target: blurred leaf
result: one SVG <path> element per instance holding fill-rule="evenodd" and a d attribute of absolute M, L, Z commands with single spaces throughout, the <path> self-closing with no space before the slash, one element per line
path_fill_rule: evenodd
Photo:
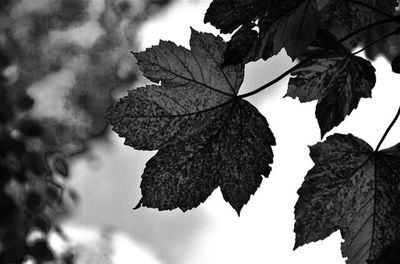
<path fill-rule="evenodd" d="M 30 119 L 22 119 L 17 122 L 16 127 L 24 136 L 31 137 L 36 137 L 41 135 L 43 130 L 42 126 L 40 125 L 38 121 Z"/>
<path fill-rule="evenodd" d="M 10 61 L 6 55 L 1 51 L 0 52 L 0 71 L 1 71 L 5 68 L 10 65 Z"/>
<path fill-rule="evenodd" d="M 7 167 L 3 165 L 0 165 L 0 188 L 2 188 L 8 183 L 11 178 L 11 173 Z"/>
<path fill-rule="evenodd" d="M 25 205 L 27 209 L 33 212 L 35 212 L 39 210 L 43 205 L 43 199 L 41 194 L 40 194 L 36 191 L 30 191 L 26 196 L 25 201 Z"/>
<path fill-rule="evenodd" d="M 40 216 L 36 216 L 34 222 L 35 226 L 40 229 L 40 230 L 46 234 L 50 231 L 51 226 L 50 219 L 49 220 L 46 216 L 42 216 L 38 215 Z"/>
<path fill-rule="evenodd" d="M 31 109 L 32 108 L 34 104 L 34 100 L 29 96 L 26 94 L 22 94 L 20 95 L 19 95 L 16 102 L 16 106 L 21 110 L 23 111 L 27 111 Z"/>
<path fill-rule="evenodd" d="M 69 175 L 68 165 L 65 159 L 61 157 L 56 157 L 53 162 L 53 164 L 55 171 L 64 177 L 68 177 Z"/>
<path fill-rule="evenodd" d="M 48 173 L 49 171 L 48 167 L 44 159 L 44 155 L 42 153 L 34 152 L 27 152 L 25 155 L 25 164 L 36 176 L 41 177 L 42 177 Z"/>
<path fill-rule="evenodd" d="M 0 195 L 0 224 L 3 224 L 8 221 L 12 218 L 14 213 L 17 212 L 17 208 L 15 203 L 13 199 L 8 195 L 4 193 L 1 190 Z"/>
<path fill-rule="evenodd" d="M 47 187 L 46 188 L 46 194 L 48 198 L 48 200 L 55 203 L 59 202 L 61 197 L 60 196 L 60 190 L 53 186 L 49 186 Z"/>

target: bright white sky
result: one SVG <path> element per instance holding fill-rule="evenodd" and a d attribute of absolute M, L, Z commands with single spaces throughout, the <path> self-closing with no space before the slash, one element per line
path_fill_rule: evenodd
<path fill-rule="evenodd" d="M 116 225 L 124 231 L 131 232 L 133 238 L 143 244 L 158 257 L 161 263 L 168 263 L 164 256 L 169 256 L 168 264 L 219 264 L 223 263 L 238 264 L 246 263 L 257 264 L 267 263 L 276 264 L 296 263 L 301 264 L 345 264 L 340 252 L 341 235 L 337 232 L 325 240 L 302 247 L 293 252 L 294 238 L 293 228 L 294 222 L 294 206 L 297 199 L 297 191 L 306 173 L 313 165 L 308 153 L 308 146 L 317 143 L 320 139 L 320 132 L 314 115 L 315 103 L 300 104 L 297 100 L 282 98 L 286 91 L 287 78 L 267 90 L 249 99 L 265 115 L 276 138 L 277 146 L 273 148 L 275 156 L 271 174 L 268 179 L 264 179 L 262 185 L 244 208 L 239 219 L 234 210 L 223 200 L 219 189 L 199 208 L 184 214 L 179 211 L 165 212 L 143 208 L 137 211 L 130 210 L 139 199 L 139 179 L 147 159 L 155 153 L 139 152 L 122 145 L 123 140 L 113 136 L 114 145 L 110 147 L 101 147 L 96 155 L 105 162 L 100 172 L 93 172 L 93 167 L 83 162 L 78 162 L 73 170 L 84 176 L 76 180 L 76 186 L 90 185 L 77 190 L 89 196 L 88 200 L 84 197 L 81 211 L 75 221 L 80 224 Z M 375 147 L 400 105 L 399 76 L 391 73 L 389 64 L 382 59 L 373 63 L 377 70 L 377 84 L 373 91 L 373 99 L 363 99 L 356 110 L 340 126 L 329 133 L 351 133 L 362 138 Z M 140 31 L 141 50 L 152 45 L 157 45 L 160 39 L 173 41 L 179 45 L 188 46 L 190 34 L 190 26 L 199 31 L 218 33 L 212 26 L 203 24 L 203 16 L 211 0 L 195 1 L 179 0 L 166 11 L 147 23 Z M 270 62 L 258 62 L 247 65 L 245 80 L 241 92 L 253 90 L 287 69 L 292 63 L 283 51 Z M 391 146 L 397 142 L 400 129 L 399 123 L 392 130 L 382 148 Z M 134 257 L 131 263 L 146 263 Z M 115 183 L 110 182 L 109 176 L 115 177 Z M 101 185 L 102 177 L 109 177 Z M 85 214 L 85 210 L 93 211 Z"/>

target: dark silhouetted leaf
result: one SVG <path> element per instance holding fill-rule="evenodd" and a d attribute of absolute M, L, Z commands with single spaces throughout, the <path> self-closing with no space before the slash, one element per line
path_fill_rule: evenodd
<path fill-rule="evenodd" d="M 345 48 L 335 48 L 324 53 L 305 63 L 299 68 L 291 73 L 294 77 L 290 78 L 288 90 L 286 96 L 294 98 L 298 97 L 301 102 L 309 102 L 314 100 L 318 100 L 316 110 L 316 114 L 321 132 L 321 138 L 327 132 L 342 122 L 346 116 L 350 114 L 358 105 L 360 98 L 366 98 L 371 97 L 371 91 L 374 86 L 376 81 L 374 68 L 369 61 L 353 55 L 348 52 Z M 317 45 L 310 50 L 310 53 L 314 53 L 314 49 L 320 50 L 322 48 Z"/>
<path fill-rule="evenodd" d="M 212 25 L 221 30 L 221 33 L 231 33 L 243 24 L 247 24 L 255 20 L 259 17 L 263 16 L 272 6 L 272 1 L 260 0 L 214 0 L 210 5 L 205 15 L 204 21 L 205 23 L 210 22 Z"/>
<path fill-rule="evenodd" d="M 396 240 L 383 249 L 381 253 L 377 259 L 373 261 L 367 261 L 367 264 L 386 264 L 391 263 L 389 264 L 396 263 L 400 263 L 400 253 L 399 255 L 400 249 L 400 240 L 396 238 Z"/>
<path fill-rule="evenodd" d="M 342 255 L 347 258 L 347 264 L 358 264 L 373 263 L 392 264 L 397 262 L 378 261 L 398 255 L 398 247 L 394 244 L 400 237 L 400 177 L 400 143 L 390 148 L 376 152 L 364 141 L 350 134 L 348 135 L 334 134 L 325 141 L 310 147 L 310 155 L 315 165 L 307 174 L 303 183 L 298 192 L 299 198 L 295 208 L 295 214 L 296 222 L 295 226 L 296 238 L 295 248 L 305 244 L 325 238 L 335 231 L 339 229 L 345 241 L 342 244 Z"/>
<path fill-rule="evenodd" d="M 253 25 L 252 24 L 248 25 L 243 25 L 232 37 L 228 44 L 227 48 L 224 55 L 224 59 L 223 66 L 229 65 L 233 65 L 237 64 L 242 63 L 244 57 L 248 55 L 254 44 L 253 43 L 257 40 L 258 34 L 256 30 L 252 30 Z"/>
<path fill-rule="evenodd" d="M 380 12 L 386 13 L 391 15 L 395 12 L 395 8 L 397 4 L 397 0 L 358 0 L 361 4 L 350 1 L 319 1 L 319 8 L 321 16 L 321 27 L 331 32 L 339 39 L 347 35 L 356 30 L 366 26 L 374 22 L 387 18 L 387 17 Z M 359 40 L 363 40 L 363 33 L 355 35 L 351 40 L 346 42 L 346 46 L 350 48 L 357 46 Z M 362 4 L 370 6 L 372 9 L 362 5 Z"/>
<path fill-rule="evenodd" d="M 262 175 L 268 177 L 273 156 L 271 146 L 276 143 L 266 120 L 250 103 L 237 97 L 238 91 L 243 80 L 244 68 L 243 64 L 221 68 L 226 45 L 222 39 L 206 33 L 199 33 L 193 30 L 190 42 L 191 51 L 170 42 L 161 41 L 159 45 L 135 54 L 139 65 L 145 76 L 156 83 L 160 81 L 161 85 L 150 85 L 133 90 L 110 109 L 107 118 L 115 131 L 126 139 L 125 144 L 141 150 L 152 150 L 159 149 L 158 153 L 148 161 L 142 179 L 141 187 L 143 196 L 139 205 L 165 210 L 179 208 L 185 211 L 198 206 L 219 186 L 223 194 L 224 199 L 230 203 L 238 213 L 261 183 Z"/>
<path fill-rule="evenodd" d="M 315 0 L 301 0 L 276 2 L 270 1 L 238 1 L 214 0 L 207 11 L 204 21 L 208 22 L 220 29 L 224 33 L 230 33 L 239 26 L 243 25 L 231 40 L 230 47 L 238 47 L 238 53 L 234 62 L 238 61 L 240 57 L 245 62 L 254 61 L 261 58 L 266 59 L 276 54 L 284 47 L 289 55 L 293 59 L 302 53 L 313 40 L 317 31 L 319 23 L 319 16 L 317 6 Z M 254 40 L 251 48 L 241 45 L 245 43 L 247 37 L 253 34 L 252 28 L 247 26 L 258 19 L 258 23 L 259 31 L 258 38 Z M 239 15 L 241 19 L 234 19 Z M 246 55 L 243 51 L 248 51 Z"/>
<path fill-rule="evenodd" d="M 395 57 L 392 62 L 391 64 L 392 68 L 392 71 L 395 73 L 400 73 L 400 55 L 396 57 Z"/>

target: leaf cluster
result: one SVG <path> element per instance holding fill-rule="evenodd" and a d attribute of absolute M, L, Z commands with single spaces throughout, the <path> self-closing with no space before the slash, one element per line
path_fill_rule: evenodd
<path fill-rule="evenodd" d="M 268 177 L 273 159 L 272 147 L 276 142 L 266 119 L 245 98 L 256 94 L 291 74 L 286 95 L 302 102 L 317 101 L 315 114 L 321 131 L 321 138 L 345 119 L 358 105 L 361 98 L 370 98 L 376 82 L 375 69 L 370 60 L 381 54 L 391 61 L 394 72 L 399 72 L 399 17 L 396 10 L 397 0 L 306 0 L 284 1 L 262 0 L 213 0 L 205 14 L 204 22 L 209 22 L 223 33 L 232 33 L 231 39 L 226 43 L 219 37 L 192 30 L 189 50 L 169 41 L 160 41 L 159 45 L 134 54 L 141 72 L 154 84 L 132 90 L 109 109 L 106 118 L 119 135 L 126 138 L 125 144 L 140 150 L 159 150 L 157 154 L 147 162 L 142 178 L 141 188 L 143 196 L 136 208 L 143 206 L 167 210 L 179 208 L 184 211 L 196 207 L 206 199 L 219 186 L 225 200 L 239 213 L 261 183 L 263 177 Z M 296 247 L 324 238 L 339 229 L 345 240 L 341 248 L 348 264 L 371 263 L 398 263 L 400 258 L 398 252 L 400 233 L 399 145 L 379 152 L 379 147 L 396 119 L 397 115 L 375 150 L 362 140 L 351 135 L 332 135 L 323 142 L 310 147 L 310 153 L 315 165 L 308 173 L 299 192 L 299 199 L 296 205 Z M 267 60 L 283 49 L 296 62 L 294 66 L 275 79 L 249 93 L 239 94 L 245 63 L 262 59 Z M 356 55 L 365 50 L 368 60 Z"/>
<path fill-rule="evenodd" d="M 1 115 L 0 122 L 0 263 L 21 263 L 32 257 L 38 264 L 55 259 L 55 255 L 48 244 L 47 239 L 49 232 L 58 229 L 58 219 L 67 213 L 70 209 L 63 201 L 63 192 L 72 192 L 64 186 L 65 179 L 69 176 L 67 160 L 59 153 L 46 154 L 48 143 L 48 129 L 41 125 L 39 121 L 29 116 L 28 112 L 34 105 L 34 100 L 25 93 L 13 94 L 8 80 L 1 74 L 0 79 L 0 111 Z M 11 62 L 4 53 L 0 51 L 1 63 L 0 71 L 8 66 Z M 29 239 L 33 232 L 39 232 L 41 238 L 34 240 Z"/>
<path fill-rule="evenodd" d="M 46 238 L 51 233 L 66 238 L 59 226 L 62 219 L 68 216 L 79 198 L 75 191 L 66 185 L 70 176 L 69 159 L 72 155 L 84 153 L 92 139 L 105 139 L 108 134 L 107 125 L 103 117 L 108 105 L 115 101 L 111 96 L 111 90 L 123 90 L 137 79 L 137 67 L 129 63 L 130 59 L 123 55 L 129 47 L 135 46 L 135 30 L 140 23 L 169 3 L 169 0 L 158 1 L 148 0 L 138 3 L 125 0 L 105 0 L 103 9 L 98 13 L 90 9 L 94 3 L 83 0 L 22 1 L 16 0 L 0 0 L 0 186 L 0 263 L 9 264 L 24 263 L 29 260 L 38 263 L 73 263 L 74 257 L 70 253 L 59 255 L 54 253 Z M 71 33 L 83 25 L 90 21 L 98 24 L 102 33 L 91 43 L 77 41 Z M 59 77 L 66 74 L 71 77 L 66 81 Z"/>

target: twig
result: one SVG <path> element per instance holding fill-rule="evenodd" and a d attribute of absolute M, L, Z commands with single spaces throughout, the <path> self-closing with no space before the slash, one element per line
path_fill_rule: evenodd
<path fill-rule="evenodd" d="M 397 120 L 400 115 L 400 106 L 394 118 L 386 130 L 379 142 L 375 150 L 375 152 L 378 152 L 380 147 L 385 139 L 387 135 Z"/>
<path fill-rule="evenodd" d="M 376 44 L 377 43 L 392 35 L 396 35 L 400 33 L 400 27 L 395 30 L 389 33 L 384 35 L 377 39 L 369 43 L 365 46 L 359 50 L 355 52 L 352 53 L 352 55 L 355 55 Z"/>
<path fill-rule="evenodd" d="M 329 49 L 325 49 L 310 57 L 302 61 L 301 61 L 274 79 L 258 88 L 250 92 L 244 94 L 238 95 L 238 98 L 245 98 L 253 95 L 256 94 L 269 87 L 281 80 L 288 75 L 293 71 L 314 59 L 320 56 L 328 50 Z M 364 31 L 374 27 L 378 25 L 384 24 L 389 22 L 396 21 L 396 19 L 400 18 L 400 14 L 395 16 L 391 16 L 390 18 L 385 19 L 372 23 L 353 32 L 339 40 L 338 43 L 341 43 Z"/>
<path fill-rule="evenodd" d="M 349 2 L 359 5 L 360 5 L 376 12 L 381 14 L 381 15 L 385 16 L 389 18 L 393 16 L 392 15 L 385 12 L 373 6 L 366 3 L 355 0 L 349 0 Z M 394 20 L 395 22 L 400 23 L 400 20 Z"/>

